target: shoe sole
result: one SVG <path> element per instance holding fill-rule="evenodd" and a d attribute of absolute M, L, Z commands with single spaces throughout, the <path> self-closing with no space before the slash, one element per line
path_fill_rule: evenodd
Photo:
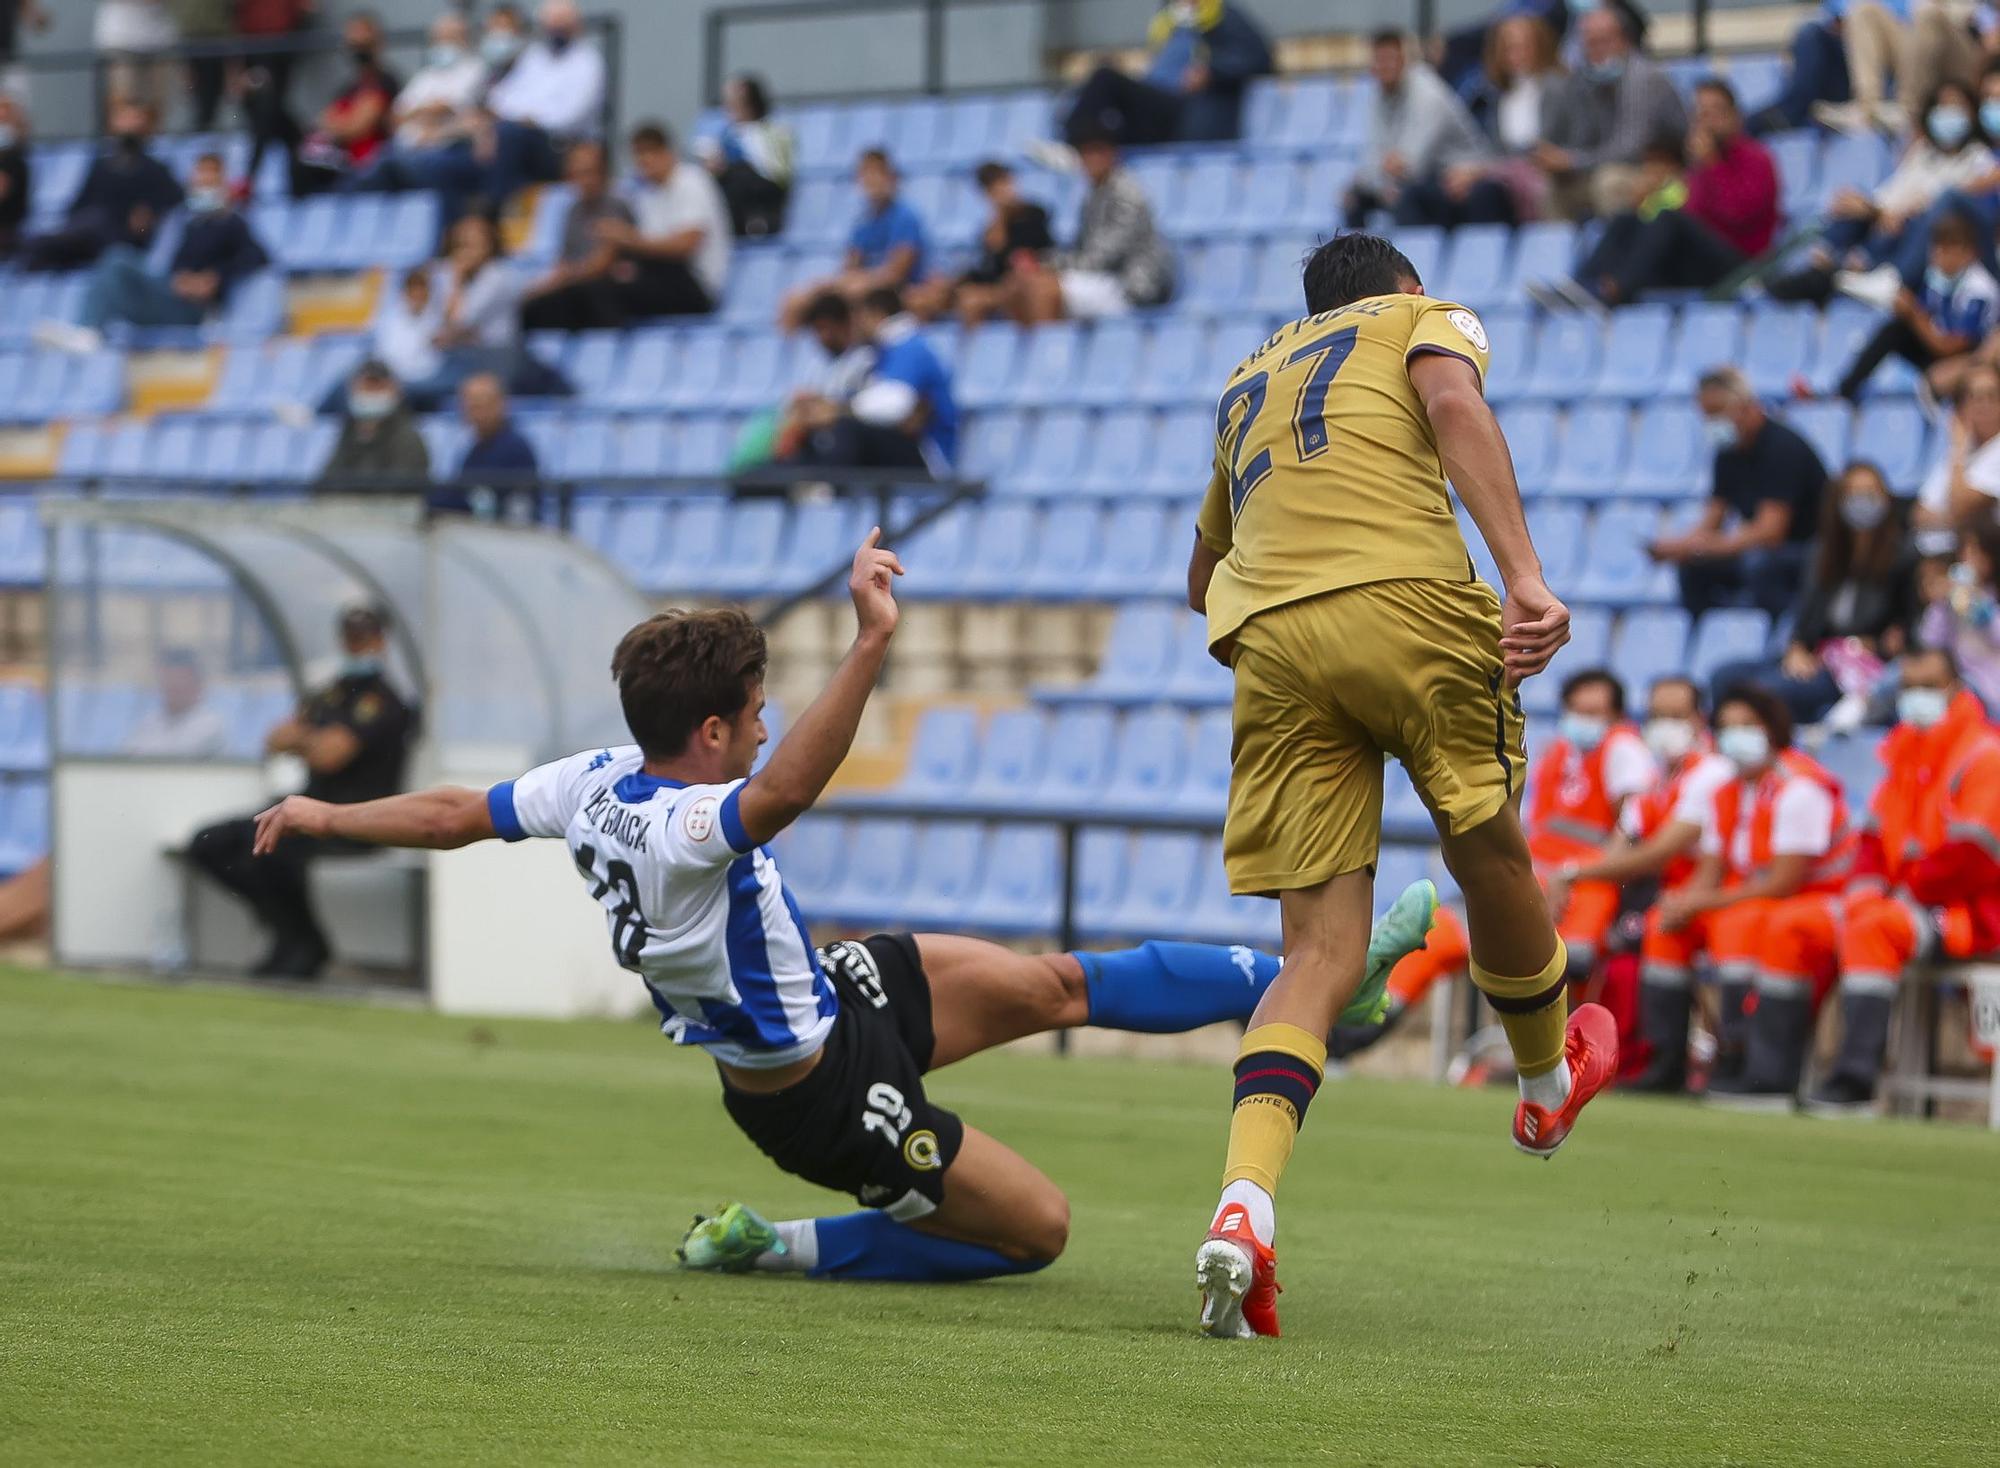
<path fill-rule="evenodd" d="M 1202 1296 L 1200 1327 L 1204 1334 L 1217 1339 L 1252 1339 L 1257 1334 L 1243 1317 L 1242 1303 L 1253 1283 L 1253 1264 L 1240 1248 L 1225 1240 L 1211 1239 L 1199 1247 L 1196 1260 L 1196 1284 Z"/>
<path fill-rule="evenodd" d="M 1550 1160 L 1567 1140 L 1569 1133 L 1565 1133 L 1555 1144 L 1544 1149 L 1527 1145 L 1516 1135 L 1510 1133 L 1510 1139 L 1516 1150 L 1525 1155 L 1546 1161 Z"/>

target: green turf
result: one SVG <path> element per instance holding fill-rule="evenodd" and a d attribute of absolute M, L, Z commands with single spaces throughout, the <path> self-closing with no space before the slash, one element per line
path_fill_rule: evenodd
<path fill-rule="evenodd" d="M 692 1210 L 738 1194 L 777 1215 L 840 1202 L 778 1176 L 728 1128 L 705 1065 L 638 1025 L 481 1023 L 312 1000 L 0 975 L 0 1463 L 213 1463 L 1122 1463 L 1588 1464 L 1991 1463 L 2000 1452 L 2000 1139 L 1965 1128 L 1829 1124 L 1610 1099 L 1551 1165 L 1518 1157 L 1506 1143 L 1507 1097 L 1384 1083 L 1332 1084 L 1320 1096 L 1285 1188 L 1285 1340 L 1223 1345 L 1193 1336 L 1189 1259 L 1214 1191 L 1227 1085 L 1218 1069 L 992 1056 L 939 1079 L 940 1095 L 1044 1165 L 1072 1193 L 1072 1251 L 1039 1277 L 969 1287 L 919 1288 L 679 1275 L 670 1248 Z"/>

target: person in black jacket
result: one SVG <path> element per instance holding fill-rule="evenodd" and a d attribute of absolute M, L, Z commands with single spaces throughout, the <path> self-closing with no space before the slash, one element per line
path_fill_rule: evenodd
<path fill-rule="evenodd" d="M 1243 94 L 1251 79 L 1274 71 L 1274 58 L 1268 39 L 1242 9 L 1224 0 L 1173 0 L 1156 15 L 1148 31 L 1153 53 L 1143 77 L 1133 77 L 1111 66 L 1100 66 L 1080 87 L 1064 127 L 1064 138 L 1074 146 L 1082 136 L 1105 133 L 1121 145 L 1231 141 L 1241 136 Z"/>
<path fill-rule="evenodd" d="M 988 159 L 975 170 L 975 180 L 993 210 L 980 236 L 981 253 L 969 269 L 955 276 L 940 275 L 910 288 L 906 294 L 907 308 L 921 320 L 933 321 L 955 307 L 967 328 L 1004 314 L 1009 302 L 1007 282 L 1025 257 L 1039 263 L 1055 246 L 1047 208 L 1020 195 L 1014 171 L 1005 163 Z"/>
<path fill-rule="evenodd" d="M 1782 658 L 1731 663 L 1714 673 L 1716 691 L 1746 683 L 1765 686 L 1782 698 L 1800 723 L 1815 723 L 1829 712 L 1845 691 L 1840 673 L 1853 691 L 1863 688 L 1871 660 L 1886 665 L 1906 650 L 1919 609 L 1915 555 L 1880 467 L 1870 461 L 1851 461 L 1822 499 L 1817 555 L 1795 611 L 1790 640 Z"/>
<path fill-rule="evenodd" d="M 166 166 L 146 150 L 155 125 L 152 110 L 139 102 L 116 101 L 110 112 L 111 143 L 92 165 L 68 211 L 63 228 L 27 239 L 20 251 L 20 266 L 29 270 L 69 270 L 89 265 L 114 243 L 147 249 L 161 220 L 183 202 L 183 189 Z"/>
<path fill-rule="evenodd" d="M 15 252 L 30 203 L 31 176 L 26 115 L 19 102 L 9 93 L 0 90 L 0 259 L 11 257 Z"/>
<path fill-rule="evenodd" d="M 110 247 L 93 267 L 77 325 L 44 321 L 34 331 L 38 342 L 62 350 L 86 353 L 101 349 L 103 328 L 119 320 L 141 326 L 194 326 L 225 305 L 232 290 L 244 279 L 267 266 L 270 259 L 241 214 L 232 207 L 223 159 L 211 152 L 196 159 L 190 176 L 184 227 L 165 279 L 150 272 L 143 252 L 124 243 Z"/>

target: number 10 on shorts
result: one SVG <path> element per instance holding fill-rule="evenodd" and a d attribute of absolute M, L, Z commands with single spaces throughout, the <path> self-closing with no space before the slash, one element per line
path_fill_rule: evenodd
<path fill-rule="evenodd" d="M 914 1118 L 901 1092 L 890 1084 L 877 1082 L 867 1092 L 862 1122 L 866 1129 L 880 1133 L 891 1146 L 900 1146 L 901 1140 Z"/>

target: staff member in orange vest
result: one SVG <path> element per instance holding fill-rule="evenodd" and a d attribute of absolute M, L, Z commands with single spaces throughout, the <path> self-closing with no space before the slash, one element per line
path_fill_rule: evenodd
<path fill-rule="evenodd" d="M 1675 675 L 1657 679 L 1649 691 L 1647 720 L 1641 734 L 1661 768 L 1661 779 L 1624 803 L 1618 838 L 1596 859 L 1566 863 L 1546 879 L 1551 907 L 1559 911 L 1569 902 L 1572 883 L 1613 883 L 1624 889 L 1656 878 L 1663 892 L 1683 886 L 1695 873 L 1698 841 L 1717 792 L 1736 776 L 1734 766 L 1713 751 L 1699 687 L 1691 678 Z M 1686 989 L 1639 985 L 1638 999 L 1620 1004 L 1612 983 L 1616 966 L 1607 967 L 1605 992 L 1598 997 L 1621 1018 L 1621 1053 L 1637 1057 L 1630 1084 L 1643 1090 L 1681 1089 L 1685 1056 L 1675 1056 L 1670 1067 L 1644 1049 L 1644 1035 L 1649 1028 L 1672 1029 Z M 1644 1014 L 1648 1006 L 1663 1010 L 1657 1025 L 1649 1026 Z M 1633 906 L 1629 891 L 1624 906 Z"/>
<path fill-rule="evenodd" d="M 1919 957 L 1941 954 L 1955 959 L 2000 954 L 2000 738 L 1977 697 L 1963 685 L 1954 657 L 1945 649 L 1923 649 L 1904 654 L 1897 723 L 1878 751 L 1887 772 L 1872 801 L 1870 820 L 1861 835 L 1838 940 L 1843 1033 L 1840 1051 L 1830 1073 L 1813 1097 L 1815 1109 L 1858 1109 L 1872 1103 L 1880 1073 L 1894 994 L 1903 972 Z"/>
<path fill-rule="evenodd" d="M 1599 668 L 1578 672 L 1563 683 L 1559 737 L 1544 748 L 1530 769 L 1527 830 L 1530 850 L 1545 879 L 1568 866 L 1600 857 L 1616 835 L 1624 806 L 1659 781 L 1659 766 L 1637 729 L 1627 720 L 1624 686 L 1611 671 Z M 1469 951 L 1463 925 L 1452 912 L 1440 908 L 1424 948 L 1401 959 L 1390 978 L 1388 1014 L 1379 1025 L 1337 1029 L 1331 1043 L 1336 1059 L 1357 1052 L 1381 1037 L 1439 980 L 1465 970 Z M 1562 904 L 1550 903 L 1568 951 L 1571 981 L 1591 972 L 1619 909 L 1619 887 L 1608 881 L 1567 882 Z"/>
<path fill-rule="evenodd" d="M 1668 1072 L 1679 1062 L 1677 1080 L 1684 1081 L 1694 964 L 1705 954 L 1714 968 L 1722 1003 L 1716 1072 L 1710 1088 L 1736 1086 L 1746 1073 L 1746 1008 L 1762 958 L 1769 918 L 1780 901 L 1806 891 L 1838 892 L 1849 850 L 1845 804 L 1838 779 L 1792 746 L 1792 719 L 1784 703 L 1762 687 L 1744 686 L 1730 689 L 1718 704 L 1715 721 L 1717 750 L 1732 764 L 1737 777 L 1722 786 L 1711 803 L 1699 842 L 1700 864 L 1687 884 L 1663 897 L 1650 917 L 1642 949 L 1643 983 L 1663 997 L 1648 1007 L 1648 1040 Z"/>

